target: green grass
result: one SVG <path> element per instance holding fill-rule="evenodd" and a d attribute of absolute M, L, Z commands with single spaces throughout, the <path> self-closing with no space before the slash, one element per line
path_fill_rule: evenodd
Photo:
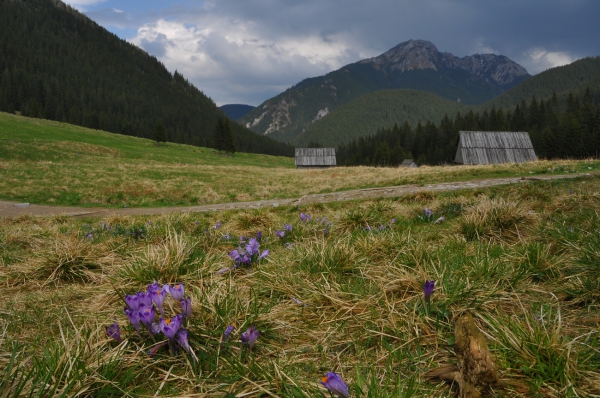
<path fill-rule="evenodd" d="M 593 160 L 571 161 L 544 161 L 515 165 L 432 167 L 409 169 L 358 167 L 342 167 L 319 170 L 296 170 L 293 159 L 252 154 L 237 153 L 233 156 L 221 156 L 209 149 L 170 143 L 158 146 L 152 141 L 87 129 L 67 124 L 0 113 L 0 172 L 4 178 L 0 179 L 0 199 L 41 204 L 92 207 L 150 207 L 187 206 L 242 201 L 290 198 L 299 198 L 305 195 L 356 189 L 410 184 L 423 185 L 435 183 L 499 177 L 530 177 L 546 174 L 569 174 L 577 172 L 592 172 L 600 170 L 600 162 Z M 540 196 L 534 189 L 529 196 Z"/>
<path fill-rule="evenodd" d="M 544 396 L 561 397 L 600 395 L 600 285 L 600 235 L 600 177 L 590 177 L 549 182 L 533 181 L 511 186 L 405 196 L 397 198 L 304 206 L 194 214 L 181 213 L 143 217 L 114 216 L 101 218 L 27 217 L 0 220 L 0 389 L 8 396 L 82 395 L 87 396 L 234 396 L 329 397 L 318 381 L 326 372 L 335 371 L 348 383 L 352 397 L 453 396 L 451 385 L 428 382 L 424 375 L 428 370 L 457 362 L 452 349 L 455 319 L 470 311 L 486 338 L 506 386 L 486 393 L 492 397 Z M 183 282 L 192 301 L 192 317 L 187 326 L 194 356 L 181 352 L 172 357 L 166 348 L 150 359 L 145 353 L 155 342 L 136 333 L 123 312 L 123 298 L 153 282 Z M 239 246 L 239 237 L 255 235 L 262 230 L 261 249 L 270 249 L 270 255 L 258 264 L 219 275 L 217 271 L 232 264 L 228 252 Z M 251 352 L 240 344 L 240 334 L 253 324 L 262 332 Z M 121 345 L 106 337 L 104 327 L 117 320 L 125 340 Z M 437 281 L 429 306 L 423 300 L 423 284 L 426 279 Z M 237 326 L 229 343 L 221 343 L 222 332 L 232 323 Z M 178 303 L 168 297 L 164 310 L 170 315 L 179 311 Z M 282 240 L 273 233 L 289 222 L 293 230 Z M 302 223 L 298 213 L 311 213 L 313 221 Z M 425 206 L 434 212 L 430 220 L 423 217 Z M 73 259 L 72 268 L 60 259 Z"/>

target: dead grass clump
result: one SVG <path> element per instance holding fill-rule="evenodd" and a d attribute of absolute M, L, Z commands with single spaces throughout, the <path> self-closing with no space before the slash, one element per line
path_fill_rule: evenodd
<path fill-rule="evenodd" d="M 255 232 L 258 230 L 264 230 L 269 228 L 273 228 L 275 225 L 270 213 L 264 209 L 255 209 L 255 210 L 239 214 L 238 218 L 237 218 L 235 227 L 239 229 L 242 232 Z"/>
<path fill-rule="evenodd" d="M 142 253 L 132 255 L 130 259 L 117 273 L 118 276 L 142 286 L 153 280 L 159 281 L 162 283 L 174 283 L 182 281 L 183 277 L 192 274 L 197 274 L 204 263 L 206 255 L 197 244 L 184 234 L 170 231 L 162 242 L 148 245 Z"/>
<path fill-rule="evenodd" d="M 74 235 L 63 235 L 59 234 L 48 244 L 47 249 L 41 251 L 39 255 L 32 261 L 31 266 L 33 269 L 32 273 L 36 279 L 46 279 L 45 284 L 62 282 L 74 282 L 81 281 L 85 282 L 98 281 L 100 277 L 99 272 L 105 264 L 110 264 L 114 259 L 114 255 L 107 251 L 103 244 L 94 244 L 92 240 L 87 238 L 81 238 Z"/>
<path fill-rule="evenodd" d="M 503 198 L 499 198 L 491 199 L 486 197 L 478 203 L 467 208 L 459 223 L 460 231 L 468 241 L 479 240 L 483 240 L 507 242 L 514 242 L 522 239 L 523 237 L 537 221 L 537 215 L 524 206 L 522 202 L 512 202 Z"/>
<path fill-rule="evenodd" d="M 399 200 L 402 203 L 415 204 L 419 204 L 423 205 L 429 203 L 435 199 L 435 194 L 431 192 L 422 191 L 417 193 L 402 196 Z"/>

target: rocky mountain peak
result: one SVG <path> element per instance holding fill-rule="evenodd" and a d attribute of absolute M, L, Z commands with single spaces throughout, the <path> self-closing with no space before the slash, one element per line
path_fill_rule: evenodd
<path fill-rule="evenodd" d="M 501 86 L 508 86 L 518 79 L 529 76 L 525 68 L 504 56 L 492 54 L 476 54 L 459 58 L 450 53 L 440 52 L 434 44 L 425 40 L 410 40 L 399 44 L 388 51 L 376 57 L 360 61 L 361 64 L 371 64 L 377 69 L 381 69 L 393 72 L 403 72 L 428 69 L 437 71 L 441 69 L 461 69 L 477 76 L 494 81 Z"/>

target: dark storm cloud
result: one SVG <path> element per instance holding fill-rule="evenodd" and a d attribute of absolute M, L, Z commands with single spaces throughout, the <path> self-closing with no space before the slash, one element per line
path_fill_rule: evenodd
<path fill-rule="evenodd" d="M 600 25 L 596 20 L 600 14 L 600 0 L 515 0 L 493 1 L 469 0 L 424 0 L 417 2 L 405 0 L 289 0 L 224 0 L 204 1 L 180 0 L 169 2 L 134 3 L 129 8 L 114 0 L 107 0 L 100 5 L 104 10 L 88 11 L 88 15 L 103 25 L 139 27 L 137 35 L 128 39 L 160 58 L 172 70 L 177 69 L 219 103 L 244 102 L 255 105 L 306 78 L 321 75 L 349 63 L 378 55 L 409 39 L 422 39 L 432 41 L 439 50 L 463 57 L 476 53 L 493 53 L 505 55 L 524 66 L 534 75 L 550 67 L 571 62 L 582 57 L 600 54 Z M 119 14 L 111 6 L 126 11 Z M 144 9 L 141 4 L 151 4 L 149 9 Z"/>

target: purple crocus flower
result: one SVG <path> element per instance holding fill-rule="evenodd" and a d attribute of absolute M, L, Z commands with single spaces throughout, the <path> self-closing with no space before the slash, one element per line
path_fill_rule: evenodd
<path fill-rule="evenodd" d="M 365 229 L 367 231 L 371 231 L 371 228 L 368 224 Z"/>
<path fill-rule="evenodd" d="M 327 388 L 330 392 L 339 397 L 349 397 L 348 385 L 342 380 L 340 376 L 333 372 L 329 372 L 320 380 L 321 384 Z"/>
<path fill-rule="evenodd" d="M 247 343 L 249 346 L 250 351 L 253 347 L 260 334 L 260 332 L 252 325 L 247 330 L 247 331 L 241 334 L 241 342 L 243 343 Z"/>
<path fill-rule="evenodd" d="M 396 218 L 392 218 L 390 225 L 391 224 L 395 224 L 396 222 Z"/>
<path fill-rule="evenodd" d="M 288 223 L 287 222 L 284 226 L 284 229 L 290 232 L 292 232 L 292 228 L 293 229 L 291 225 Z"/>
<path fill-rule="evenodd" d="M 223 235 L 223 239 L 227 240 L 227 241 L 231 240 L 231 237 L 229 233 L 225 233 L 227 234 Z"/>
<path fill-rule="evenodd" d="M 257 261 L 262 259 L 268 256 L 270 252 L 268 249 L 266 250 L 264 250 L 261 255 L 257 258 Z"/>
<path fill-rule="evenodd" d="M 433 211 L 428 208 L 425 208 L 424 211 L 425 214 L 428 218 L 432 216 L 433 215 Z"/>
<path fill-rule="evenodd" d="M 259 254 L 259 245 L 258 241 L 254 238 L 251 238 L 247 245 L 246 246 L 246 253 L 251 256 L 257 254 Z"/>
<path fill-rule="evenodd" d="M 150 294 L 146 292 L 138 292 L 137 294 L 139 305 L 143 304 L 147 306 L 152 306 L 152 298 Z"/>
<path fill-rule="evenodd" d="M 311 216 L 303 213 L 300 213 L 300 218 L 302 222 L 306 222 L 311 220 Z"/>
<path fill-rule="evenodd" d="M 226 267 L 224 267 L 217 271 L 217 275 L 222 275 L 227 272 L 231 270 L 232 270 L 232 268 Z"/>
<path fill-rule="evenodd" d="M 164 335 L 172 341 L 175 337 L 181 326 L 183 317 L 180 313 L 179 315 L 169 319 L 160 318 L 159 321 L 160 330 L 162 331 Z"/>
<path fill-rule="evenodd" d="M 184 296 L 184 286 L 182 282 L 180 282 L 179 285 L 170 286 L 168 285 L 164 285 L 164 289 L 176 300 L 179 301 L 183 300 Z"/>
<path fill-rule="evenodd" d="M 89 239 L 93 239 L 93 235 L 92 232 L 90 232 L 85 236 Z"/>
<path fill-rule="evenodd" d="M 148 293 L 151 293 L 161 288 L 161 286 L 157 283 L 159 282 L 154 281 L 152 284 L 148 285 L 147 290 Z"/>
<path fill-rule="evenodd" d="M 258 231 L 256 235 L 255 239 L 260 242 L 262 237 L 262 231 Z"/>
<path fill-rule="evenodd" d="M 228 254 L 232 260 L 238 262 L 236 261 L 240 258 L 240 254 L 238 250 L 236 249 L 234 249 Z"/>
<path fill-rule="evenodd" d="M 164 316 L 163 304 L 166 297 L 167 291 L 164 289 L 159 288 L 151 292 L 151 296 L 152 300 L 158 309 L 162 316 Z"/>
<path fill-rule="evenodd" d="M 125 301 L 128 307 L 132 310 L 137 311 L 139 308 L 140 303 L 139 298 L 137 294 L 133 294 L 135 295 L 126 295 L 125 297 Z"/>
<path fill-rule="evenodd" d="M 293 244 L 292 244 L 288 242 L 289 243 L 285 243 L 285 245 L 287 249 L 291 249 L 293 248 Z"/>
<path fill-rule="evenodd" d="M 434 221 L 434 224 L 439 224 L 444 221 L 445 221 L 445 217 L 443 216 L 440 217 Z"/>
<path fill-rule="evenodd" d="M 217 222 L 214 226 L 213 228 L 216 229 L 220 228 L 222 225 L 222 223 L 221 222 Z"/>
<path fill-rule="evenodd" d="M 424 292 L 425 300 L 428 304 L 430 300 L 430 297 L 432 294 L 434 290 L 435 281 L 432 281 L 426 280 L 424 287 Z"/>
<path fill-rule="evenodd" d="M 236 329 L 235 324 L 231 324 L 233 325 L 229 325 L 225 330 L 222 337 L 222 342 L 228 342 L 230 338 L 231 333 Z"/>
<path fill-rule="evenodd" d="M 285 231 L 283 231 L 275 230 L 275 235 L 280 238 L 283 238 L 285 235 Z"/>
<path fill-rule="evenodd" d="M 182 312 L 185 317 L 190 318 L 191 316 L 192 309 L 191 306 L 191 299 L 189 296 L 181 301 L 182 308 Z"/>
<path fill-rule="evenodd" d="M 188 333 L 186 329 L 182 327 L 178 332 L 176 336 L 176 339 L 180 346 L 183 347 L 188 353 L 191 350 L 188 339 Z"/>
<path fill-rule="evenodd" d="M 107 336 L 115 340 L 119 343 L 123 341 L 121 337 L 120 331 L 120 327 L 116 321 L 114 323 L 110 325 L 105 327 Z"/>
<path fill-rule="evenodd" d="M 139 333 L 140 322 L 140 318 L 139 314 L 138 309 L 133 310 L 125 306 L 124 311 L 125 313 L 128 317 L 130 321 L 135 328 L 138 333 Z"/>
<path fill-rule="evenodd" d="M 151 306 L 148 306 L 144 304 L 140 304 L 140 307 L 138 311 L 139 319 L 146 327 L 150 328 L 155 317 L 155 311 L 154 306 L 150 305 Z"/>

